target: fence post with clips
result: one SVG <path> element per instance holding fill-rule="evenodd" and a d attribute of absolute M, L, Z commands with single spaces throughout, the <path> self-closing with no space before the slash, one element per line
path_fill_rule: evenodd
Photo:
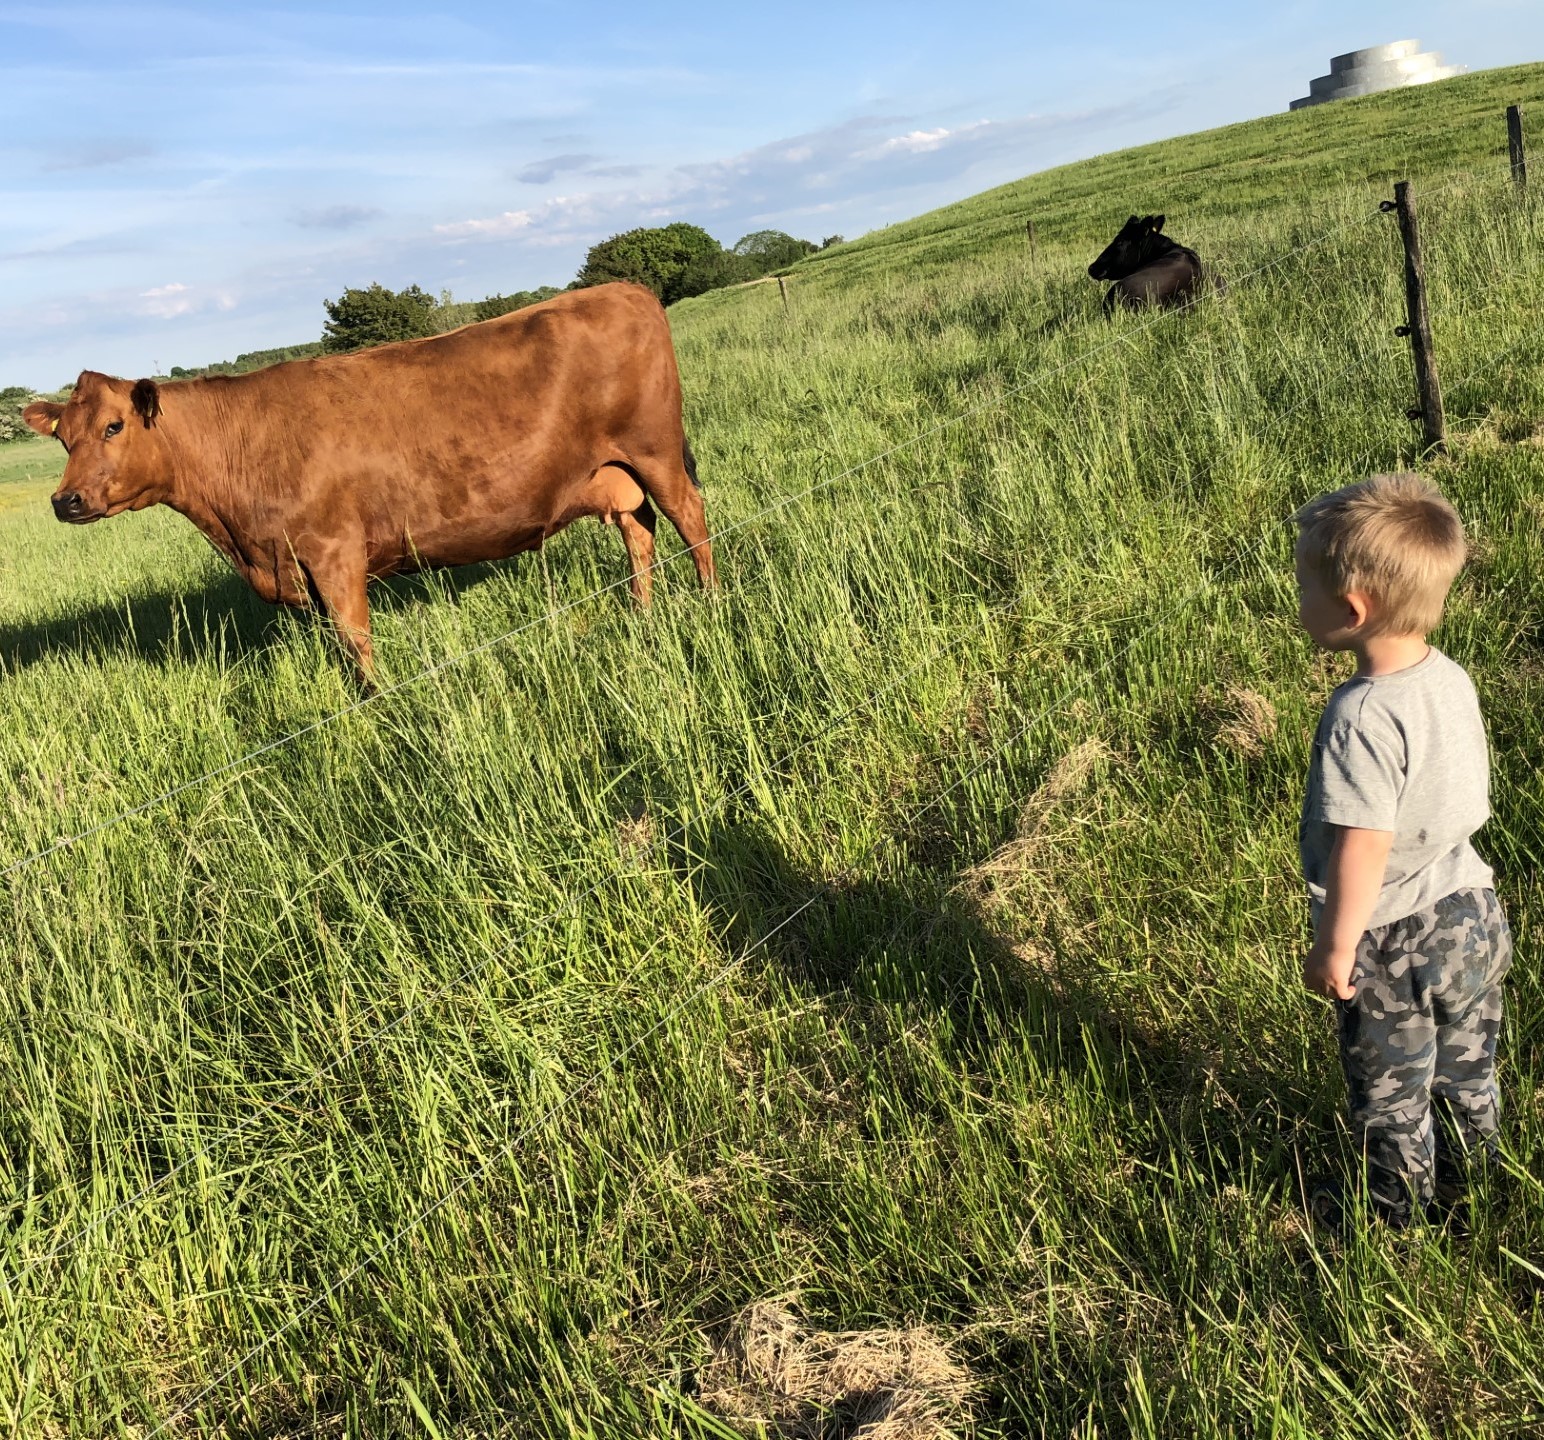
<path fill-rule="evenodd" d="M 1405 259 L 1405 277 L 1408 323 L 1397 327 L 1396 335 L 1410 337 L 1420 405 L 1406 413 L 1422 423 L 1425 449 L 1442 453 L 1446 449 L 1444 408 L 1433 350 L 1422 253 L 1415 204 L 1409 181 L 1396 183 L 1394 200 L 1381 202 L 1381 210 L 1397 212 Z"/>

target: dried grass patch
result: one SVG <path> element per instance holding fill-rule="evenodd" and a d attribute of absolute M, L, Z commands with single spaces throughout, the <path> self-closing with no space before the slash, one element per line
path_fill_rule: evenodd
<path fill-rule="evenodd" d="M 1014 839 L 962 873 L 962 887 L 981 901 L 989 902 L 997 895 L 1000 883 L 1013 881 L 1038 867 L 1048 846 L 1047 822 L 1062 803 L 1082 793 L 1095 775 L 1112 757 L 1112 752 L 1102 739 L 1091 737 L 1061 756 L 1050 768 L 1044 780 L 1022 807 Z"/>
<path fill-rule="evenodd" d="M 1456 448 L 1484 452 L 1520 445 L 1534 447 L 1544 446 L 1544 422 L 1525 414 L 1509 411 L 1494 411 L 1467 430 L 1461 430 L 1450 436 L 1450 445 Z"/>
<path fill-rule="evenodd" d="M 1231 682 L 1219 697 L 1205 690 L 1197 698 L 1198 708 L 1209 722 L 1218 745 L 1246 758 L 1257 758 L 1263 754 L 1278 730 L 1278 713 L 1270 700 L 1253 689 Z"/>
<path fill-rule="evenodd" d="M 654 848 L 657 838 L 657 830 L 652 816 L 646 809 L 640 806 L 618 819 L 615 828 L 615 835 L 619 853 L 624 860 L 636 861 L 649 854 Z"/>
<path fill-rule="evenodd" d="M 699 1403 L 750 1436 L 791 1440 L 954 1440 L 969 1433 L 970 1405 L 976 1386 L 967 1369 L 930 1327 L 831 1333 L 807 1327 L 791 1297 L 754 1303 L 742 1313 L 700 1374 Z"/>

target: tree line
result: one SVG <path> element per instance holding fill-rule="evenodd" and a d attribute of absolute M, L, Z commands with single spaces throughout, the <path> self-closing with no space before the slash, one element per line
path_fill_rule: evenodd
<path fill-rule="evenodd" d="M 590 248 L 576 278 L 565 289 L 573 290 L 619 280 L 645 285 L 665 304 L 770 275 L 815 252 L 843 242 L 840 234 L 828 237 L 818 244 L 770 228 L 750 233 L 726 248 L 702 228 L 681 221 L 660 227 L 641 227 L 612 236 Z M 529 306 L 563 293 L 558 287 L 546 286 L 460 302 L 447 290 L 435 296 L 412 284 L 397 292 L 374 282 L 367 287 L 351 287 L 323 303 L 327 318 L 319 341 L 238 354 L 235 359 L 195 368 L 172 366 L 168 379 L 244 374 L 280 362 L 433 335 Z M 0 444 L 29 435 L 20 418 L 21 410 L 39 395 L 27 387 L 0 388 Z"/>
<path fill-rule="evenodd" d="M 666 305 L 720 288 L 754 280 L 783 269 L 810 254 L 843 242 L 840 235 L 828 237 L 818 245 L 773 229 L 751 232 L 727 249 L 699 226 L 677 222 L 661 227 L 641 227 L 618 234 L 591 246 L 576 278 L 565 288 L 572 290 L 616 281 L 629 281 L 646 286 Z M 437 299 L 414 284 L 395 292 L 377 283 L 365 288 L 349 288 L 336 300 L 323 301 L 327 317 L 319 350 L 341 353 L 381 343 L 427 336 L 534 304 L 562 293 L 555 286 L 494 296 L 475 302 L 455 302 L 447 290 Z"/>

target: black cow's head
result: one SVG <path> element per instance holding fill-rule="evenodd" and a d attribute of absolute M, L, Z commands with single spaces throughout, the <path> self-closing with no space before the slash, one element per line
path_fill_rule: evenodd
<path fill-rule="evenodd" d="M 129 382 L 86 370 L 78 379 L 68 403 L 37 402 L 24 409 L 23 419 L 36 433 L 56 436 L 69 455 L 64 474 L 51 502 L 58 520 L 83 524 L 128 510 L 142 509 L 165 500 L 170 492 L 170 460 L 156 423 L 161 411 L 159 387 L 150 379 Z"/>
<path fill-rule="evenodd" d="M 1095 280 L 1118 281 L 1140 269 L 1156 256 L 1154 252 L 1160 248 L 1158 241 L 1166 217 L 1161 215 L 1136 216 L 1132 215 L 1107 247 L 1088 268 L 1088 275 Z"/>

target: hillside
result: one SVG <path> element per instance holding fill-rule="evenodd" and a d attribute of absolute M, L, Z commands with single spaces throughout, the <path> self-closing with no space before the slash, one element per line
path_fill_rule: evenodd
<path fill-rule="evenodd" d="M 1525 66 L 1265 119 L 1050 171 L 811 258 L 790 284 L 714 293 L 671 309 L 724 588 L 705 599 L 677 554 L 646 617 L 626 609 L 617 534 L 576 526 L 535 557 L 376 587 L 377 656 L 400 687 L 362 707 L 324 633 L 255 602 L 181 518 L 158 510 L 74 530 L 46 511 L 58 450 L 30 441 L 0 451 L 0 765 L 9 781 L 0 912 L 13 963 L 0 1003 L 6 1227 L 0 1231 L 0 1411 L 23 1436 L 694 1436 L 848 1434 L 999 1436 L 1422 1437 L 1526 1433 L 1544 1411 L 1541 994 L 1532 941 L 1544 916 L 1540 547 L 1544 542 L 1544 209 L 1515 197 L 1505 171 L 1504 105 L 1544 118 L 1544 66 Z M 1519 938 L 1504 1069 L 1511 1176 L 1481 1196 L 1474 1236 L 1368 1234 L 1343 1245 L 1304 1226 L 1299 1177 L 1336 1162 L 1340 1095 L 1327 1009 L 1300 991 L 1296 813 L 1312 720 L 1341 671 L 1298 633 L 1288 516 L 1315 491 L 1417 461 L 1397 233 L 1375 206 L 1396 176 L 1417 182 L 1454 449 L 1430 468 L 1470 524 L 1476 552 L 1436 641 L 1474 673 L 1492 730 L 1496 816 L 1482 836 Z M 1158 211 L 1230 284 L 1190 314 L 1104 319 L 1085 267 L 1129 212 Z"/>

